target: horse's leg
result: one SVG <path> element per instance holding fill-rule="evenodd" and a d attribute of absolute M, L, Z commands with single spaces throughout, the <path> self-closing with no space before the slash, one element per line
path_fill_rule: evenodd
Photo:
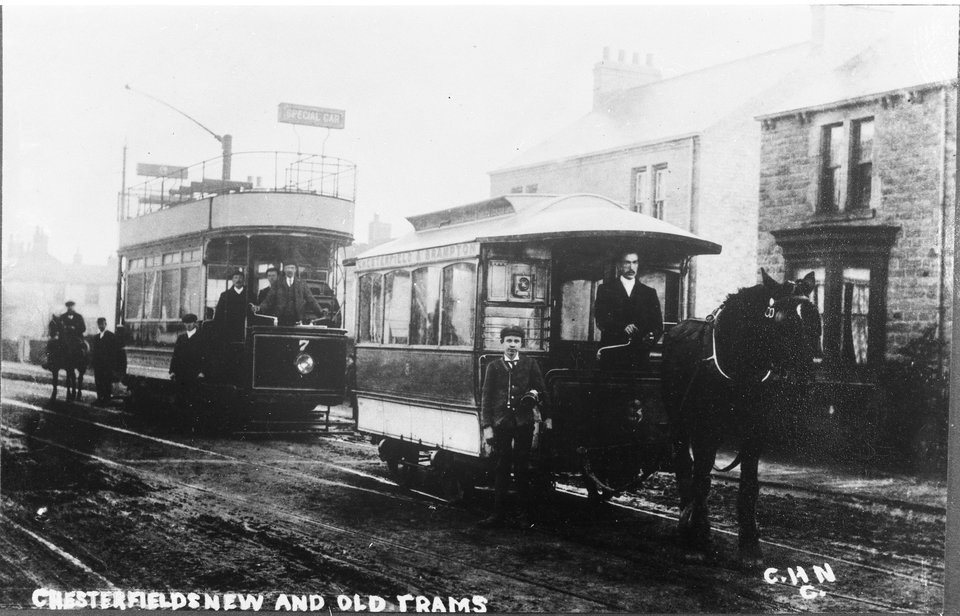
<path fill-rule="evenodd" d="M 762 556 L 759 544 L 759 534 L 756 518 L 756 510 L 759 493 L 758 468 L 760 453 L 760 445 L 754 438 L 744 443 L 741 450 L 740 477 L 740 483 L 737 502 L 737 509 L 739 529 L 739 558 L 742 563 L 749 566 L 759 566 Z"/>
<path fill-rule="evenodd" d="M 692 485 L 692 474 L 693 460 L 690 454 L 690 445 L 689 434 L 675 423 L 673 427 L 674 434 L 673 439 L 673 446 L 675 473 L 679 498 L 679 507 L 681 514 L 679 521 L 680 530 L 682 534 L 689 527 L 690 519 L 690 504 L 693 498 Z"/>
<path fill-rule="evenodd" d="M 79 368 L 77 374 L 76 396 L 75 397 L 76 401 L 80 401 L 82 396 L 83 384 L 83 379 L 85 372 L 85 368 Z"/>
<path fill-rule="evenodd" d="M 71 368 L 66 370 L 67 398 L 70 401 L 74 401 L 77 396 L 77 392 L 76 388 L 77 384 L 76 379 L 76 374 L 75 370 Z"/>
<path fill-rule="evenodd" d="M 56 400 L 58 391 L 59 370 L 51 370 L 51 378 L 53 387 L 51 396 L 51 400 Z"/>
<path fill-rule="evenodd" d="M 711 481 L 711 472 L 716 459 L 717 445 L 709 435 L 700 435 L 693 441 L 694 455 L 692 478 L 692 500 L 690 504 L 690 522 L 689 537 L 695 546 L 702 549 L 708 545 L 710 530 L 710 523 L 707 502 Z"/>

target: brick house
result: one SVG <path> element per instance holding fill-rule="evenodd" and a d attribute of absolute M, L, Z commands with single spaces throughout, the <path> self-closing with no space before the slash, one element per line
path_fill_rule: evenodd
<path fill-rule="evenodd" d="M 771 274 L 794 277 L 813 269 L 819 282 L 816 298 L 822 313 L 824 354 L 820 379 L 833 385 L 821 400 L 827 412 L 869 412 L 869 400 L 877 400 L 886 365 L 926 331 L 946 347 L 934 359 L 941 369 L 947 361 L 952 318 L 953 239 L 956 208 L 957 82 L 957 8 L 951 6 L 952 16 L 901 23 L 895 30 L 828 71 L 811 70 L 797 80 L 785 98 L 757 117 L 761 126 L 758 260 Z M 857 425 L 874 425 L 883 419 L 876 416 Z"/>

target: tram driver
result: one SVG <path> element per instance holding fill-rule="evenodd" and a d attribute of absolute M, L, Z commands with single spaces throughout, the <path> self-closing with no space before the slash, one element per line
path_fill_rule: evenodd
<path fill-rule="evenodd" d="M 595 304 L 596 323 L 601 332 L 600 346 L 628 345 L 621 349 L 610 349 L 603 354 L 605 368 L 641 370 L 647 366 L 650 350 L 663 333 L 663 323 L 661 306 L 656 290 L 636 280 L 639 267 L 639 257 L 637 252 L 628 250 L 620 254 L 617 265 L 618 274 L 616 278 L 604 281 L 598 288 Z"/>
<path fill-rule="evenodd" d="M 179 335 L 175 343 L 169 371 L 171 379 L 173 379 L 176 387 L 176 402 L 182 408 L 190 408 L 198 399 L 200 378 L 203 378 L 204 348 L 197 326 L 197 316 L 193 314 L 186 314 L 181 319 L 186 331 Z"/>
<path fill-rule="evenodd" d="M 491 527 L 503 525 L 506 519 L 506 503 L 512 467 L 515 476 L 521 508 L 519 523 L 523 527 L 528 527 L 533 506 L 529 482 L 529 465 L 535 425 L 534 405 L 528 402 L 532 397 L 539 400 L 542 408 L 546 408 L 546 386 L 538 364 L 533 358 L 519 355 L 524 339 L 524 331 L 518 327 L 504 327 L 499 335 L 504 349 L 503 356 L 487 365 L 481 399 L 481 425 L 485 442 L 492 446 L 495 469 L 495 498 L 494 513 L 478 524 Z M 550 428 L 550 420 L 546 419 L 546 427 Z"/>
<path fill-rule="evenodd" d="M 309 320 L 311 316 L 318 317 L 324 312 L 304 282 L 297 276 L 298 270 L 297 260 L 291 260 L 283 265 L 284 274 L 276 284 L 272 286 L 262 303 L 253 310 L 258 313 L 277 317 L 279 326 L 290 326 Z"/>

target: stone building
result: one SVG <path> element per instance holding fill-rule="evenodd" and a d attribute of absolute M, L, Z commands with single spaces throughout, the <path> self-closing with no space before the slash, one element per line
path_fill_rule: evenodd
<path fill-rule="evenodd" d="M 492 196 L 516 192 L 565 193 L 587 192 L 604 195 L 640 212 L 655 216 L 723 245 L 722 255 L 696 259 L 691 269 L 686 314 L 703 316 L 713 310 L 730 292 L 758 281 L 757 240 L 760 151 L 760 127 L 754 118 L 781 98 L 794 73 L 808 67 L 813 59 L 839 58 L 881 29 L 889 16 L 886 12 L 852 7 L 814 7 L 810 41 L 664 79 L 649 55 L 643 63 L 637 54 L 629 62 L 622 51 L 614 60 L 607 51 L 594 69 L 594 97 L 592 110 L 569 127 L 523 153 L 503 167 L 490 172 Z M 839 27 L 852 21 L 858 28 Z"/>
<path fill-rule="evenodd" d="M 31 244 L 12 243 L 8 247 L 7 263 L 3 267 L 2 335 L 3 343 L 3 359 L 25 361 L 36 358 L 37 345 L 30 342 L 45 339 L 51 314 L 60 314 L 65 310 L 64 301 L 71 300 L 76 301 L 76 310 L 84 316 L 89 334 L 96 330 L 96 319 L 101 316 L 107 319 L 108 327 L 112 329 L 115 324 L 115 308 L 117 276 L 118 271 L 116 257 L 101 265 L 82 264 L 78 254 L 71 263 L 63 263 L 50 254 L 48 248 L 49 240 L 45 232 L 37 228 Z"/>
<path fill-rule="evenodd" d="M 797 277 L 813 269 L 819 282 L 815 298 L 822 312 L 824 354 L 808 416 L 801 422 L 818 442 L 835 441 L 839 448 L 856 443 L 874 457 L 886 451 L 894 458 L 944 459 L 946 436 L 946 370 L 952 324 L 954 227 L 956 211 L 957 81 L 957 7 L 937 7 L 927 18 L 900 22 L 894 30 L 846 60 L 825 70 L 822 64 L 799 74 L 784 98 L 758 116 L 761 132 L 759 235 L 759 264 L 775 275 Z"/>
<path fill-rule="evenodd" d="M 758 116 L 761 128 L 759 240 L 759 264 L 772 273 L 791 276 L 813 269 L 820 283 L 817 299 L 823 312 L 825 363 L 839 369 L 876 366 L 932 326 L 942 340 L 949 341 L 952 297 L 952 250 L 956 196 L 957 32 L 955 19 L 925 20 L 903 25 L 831 70 L 813 72 L 794 86 L 795 93 Z"/>

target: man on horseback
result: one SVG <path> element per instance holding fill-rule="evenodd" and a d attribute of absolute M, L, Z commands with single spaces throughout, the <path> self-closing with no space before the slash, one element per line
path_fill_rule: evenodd
<path fill-rule="evenodd" d="M 65 303 L 66 311 L 58 317 L 61 335 L 76 338 L 82 340 L 86 328 L 83 316 L 74 310 L 75 302 L 70 299 Z"/>
<path fill-rule="evenodd" d="M 605 366 L 622 369 L 642 369 L 646 366 L 650 349 L 663 333 L 663 322 L 660 302 L 655 289 L 645 285 L 636 279 L 639 267 L 639 256 L 634 250 L 622 253 L 617 265 L 618 277 L 605 281 L 598 287 L 595 305 L 596 322 L 601 332 L 601 346 L 630 345 L 622 352 L 606 356 L 615 358 L 605 362 Z"/>

